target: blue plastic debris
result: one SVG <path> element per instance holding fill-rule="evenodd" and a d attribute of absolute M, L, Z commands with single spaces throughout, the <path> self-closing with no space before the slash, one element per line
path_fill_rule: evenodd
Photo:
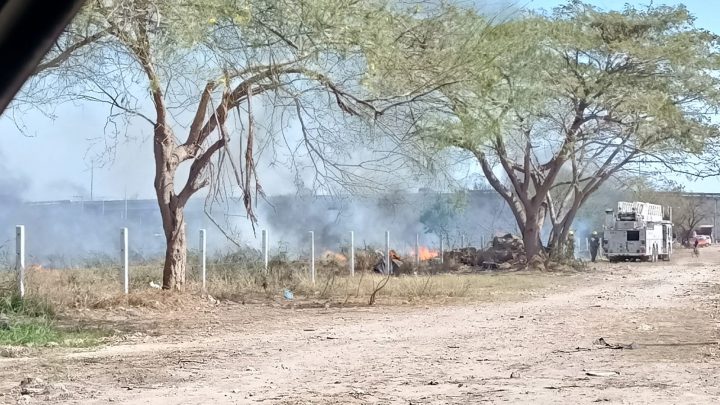
<path fill-rule="evenodd" d="M 293 292 L 287 289 L 285 289 L 283 295 L 286 300 L 292 300 L 294 299 L 294 295 Z"/>

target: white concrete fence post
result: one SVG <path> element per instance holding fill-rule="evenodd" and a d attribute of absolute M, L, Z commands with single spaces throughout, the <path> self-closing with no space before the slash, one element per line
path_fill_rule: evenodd
<path fill-rule="evenodd" d="M 25 294 L 25 229 L 24 225 L 16 225 L 16 270 L 18 278 L 20 298 L 24 298 Z"/>
<path fill-rule="evenodd" d="M 419 248 L 420 250 L 419 238 L 419 234 L 416 234 L 415 249 L 415 262 L 416 266 L 419 266 L 420 264 L 420 255 Z"/>
<path fill-rule="evenodd" d="M 204 292 L 206 289 L 206 262 L 207 254 L 206 256 L 207 241 L 206 237 L 207 235 L 205 229 L 200 229 L 200 256 L 201 272 L 202 288 Z"/>
<path fill-rule="evenodd" d="M 121 257 L 122 263 L 123 279 L 124 293 L 127 294 L 129 293 L 129 264 L 128 241 L 128 228 L 124 227 L 121 231 Z"/>
<path fill-rule="evenodd" d="M 314 231 L 309 231 L 310 237 L 310 266 L 311 280 L 314 285 L 315 283 L 315 248 Z"/>
<path fill-rule="evenodd" d="M 461 249 L 465 248 L 465 234 L 462 234 L 461 237 L 461 243 L 460 247 Z"/>
<path fill-rule="evenodd" d="M 268 243 L 268 231 L 266 230 L 262 230 L 262 248 L 264 264 L 264 270 L 266 274 L 268 271 L 269 256 L 268 252 L 269 248 Z"/>
<path fill-rule="evenodd" d="M 350 244 L 349 261 L 349 265 L 350 275 L 354 277 L 355 271 L 355 258 L 354 231 L 350 231 Z"/>
<path fill-rule="evenodd" d="M 443 264 L 444 264 L 444 240 L 442 234 L 440 236 L 440 250 L 439 254 L 440 258 L 440 263 Z"/>
<path fill-rule="evenodd" d="M 392 274 L 393 270 L 392 262 L 390 252 L 390 232 L 386 230 L 385 234 L 386 262 L 386 268 L 387 274 Z"/>

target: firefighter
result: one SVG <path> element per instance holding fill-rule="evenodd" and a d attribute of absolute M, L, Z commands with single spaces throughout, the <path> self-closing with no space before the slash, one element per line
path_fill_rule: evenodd
<path fill-rule="evenodd" d="M 575 232 L 571 230 L 568 234 L 566 242 L 566 256 L 567 260 L 574 260 L 575 240 L 574 233 Z"/>
<path fill-rule="evenodd" d="M 595 263 L 596 259 L 600 244 L 600 239 L 598 235 L 597 231 L 593 231 L 589 243 L 591 257 L 591 261 Z"/>

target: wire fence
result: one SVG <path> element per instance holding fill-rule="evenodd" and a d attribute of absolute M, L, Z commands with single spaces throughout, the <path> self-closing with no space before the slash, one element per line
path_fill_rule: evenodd
<path fill-rule="evenodd" d="M 247 246 L 210 253 L 207 247 L 207 230 L 201 229 L 195 239 L 188 233 L 186 280 L 201 283 L 204 289 L 209 281 L 237 278 L 240 273 L 247 275 L 289 273 L 307 275 L 314 283 L 319 266 L 324 270 L 352 276 L 357 271 L 373 270 L 378 262 L 390 263 L 397 257 L 403 256 L 418 265 L 422 261 L 438 260 L 442 262 L 446 249 L 468 246 L 473 240 L 462 236 L 460 247 L 450 243 L 450 238 L 440 237 L 435 244 L 420 246 L 420 235 L 415 235 L 414 241 L 392 240 L 390 232 L 385 231 L 385 246 L 372 245 L 364 242 L 356 246 L 354 232 L 349 232 L 347 238 L 337 242 L 335 249 L 324 247 L 316 250 L 315 233 L 309 230 L 305 246 L 290 250 L 289 244 L 282 241 L 273 242 L 267 231 L 263 229 L 260 247 Z M 99 272 L 109 280 L 117 278 L 125 294 L 138 285 L 149 285 L 158 288 L 161 282 L 162 269 L 165 257 L 162 253 L 144 251 L 143 246 L 133 246 L 132 229 L 121 228 L 117 234 L 117 245 L 103 252 L 81 250 L 83 241 L 78 241 L 78 250 L 69 254 L 47 254 L 40 256 L 33 253 L 33 244 L 26 245 L 26 241 L 32 241 L 34 235 L 30 233 L 26 235 L 24 226 L 18 225 L 13 239 L 7 237 L 0 244 L 0 268 L 14 274 L 20 296 L 25 294 L 28 272 L 74 270 Z M 392 273 L 395 267 L 382 265 L 379 271 Z M 480 244 L 484 243 L 485 237 L 480 237 Z"/>

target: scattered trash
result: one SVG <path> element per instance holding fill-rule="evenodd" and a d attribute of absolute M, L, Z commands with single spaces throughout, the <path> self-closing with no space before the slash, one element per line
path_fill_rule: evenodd
<path fill-rule="evenodd" d="M 68 391 L 63 384 L 46 384 L 41 378 L 25 377 L 20 383 L 20 394 L 24 396 L 45 395 L 50 397 L 54 397 L 68 393 Z"/>
<path fill-rule="evenodd" d="M 586 375 L 593 377 L 611 377 L 618 376 L 621 374 L 620 373 L 616 371 L 602 370 L 598 370 L 594 371 L 586 371 Z"/>
<path fill-rule="evenodd" d="M 40 394 L 44 392 L 44 383 L 42 379 L 30 377 L 26 377 L 19 383 L 21 390 L 21 395 L 29 395 Z"/>
<path fill-rule="evenodd" d="M 544 389 L 553 390 L 559 390 L 569 388 L 581 388 L 584 386 L 573 384 L 572 385 L 552 386 L 547 386 L 543 387 Z"/>
<path fill-rule="evenodd" d="M 431 381 L 427 384 L 430 385 L 439 385 L 439 382 L 437 381 Z"/>
<path fill-rule="evenodd" d="M 285 289 L 283 293 L 284 298 L 287 300 L 292 300 L 294 299 L 294 295 L 293 292 L 288 289 Z"/>
<path fill-rule="evenodd" d="M 589 351 L 593 350 L 589 348 L 577 347 L 575 349 L 571 350 L 556 350 L 551 353 L 562 353 L 564 354 L 581 352 Z"/>
<path fill-rule="evenodd" d="M 153 281 L 149 281 L 151 282 L 149 284 L 151 288 L 157 289 L 161 289 L 161 285 L 158 284 Z"/>
<path fill-rule="evenodd" d="M 601 346 L 602 348 L 615 349 L 624 349 L 631 350 L 640 349 L 640 346 L 634 342 L 627 344 L 611 344 L 606 342 L 604 338 L 601 337 L 592 343 L 597 346 Z"/>
<path fill-rule="evenodd" d="M 513 371 L 510 376 L 511 379 L 516 379 L 521 377 L 520 372 L 518 371 Z"/>

